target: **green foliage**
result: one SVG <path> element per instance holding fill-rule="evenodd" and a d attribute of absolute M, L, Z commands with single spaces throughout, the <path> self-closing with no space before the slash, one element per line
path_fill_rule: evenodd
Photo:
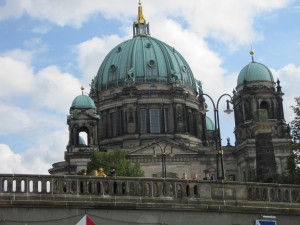
<path fill-rule="evenodd" d="M 291 123 L 291 127 L 292 143 L 291 147 L 295 154 L 294 153 L 295 159 L 295 163 L 298 164 L 300 163 L 300 97 L 298 98 L 296 98 L 296 106 L 291 107 L 294 109 L 295 117 L 293 121 Z"/>
<path fill-rule="evenodd" d="M 287 174 L 283 174 L 280 178 L 280 183 L 296 184 L 300 184 L 300 168 L 296 165 L 295 160 L 295 156 L 293 153 L 288 159 L 288 166 L 287 170 L 288 172 Z"/>
<path fill-rule="evenodd" d="M 288 164 L 287 169 L 288 173 L 287 174 L 283 174 L 280 179 L 282 183 L 299 184 L 300 184 L 300 154 L 300 98 L 296 98 L 296 106 L 292 106 L 293 112 L 294 110 L 295 117 L 291 124 L 290 129 L 291 127 L 291 133 L 292 141 L 290 144 L 290 148 L 292 151 L 292 153 L 288 159 Z"/>
<path fill-rule="evenodd" d="M 91 156 L 91 160 L 88 164 L 87 169 L 89 175 L 94 170 L 96 170 L 100 168 L 98 167 L 102 167 L 107 175 L 109 175 L 109 171 L 114 168 L 115 168 L 117 172 L 117 176 L 139 177 L 143 177 L 145 173 L 141 170 L 139 165 L 131 163 L 130 161 L 126 160 L 126 155 L 125 151 L 119 150 L 113 150 L 115 151 L 105 152 L 101 152 L 97 151 L 93 152 Z"/>

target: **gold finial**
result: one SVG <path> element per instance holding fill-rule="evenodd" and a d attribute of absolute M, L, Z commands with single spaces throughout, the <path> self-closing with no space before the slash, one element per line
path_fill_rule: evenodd
<path fill-rule="evenodd" d="M 83 85 L 81 86 L 82 96 L 83 94 L 83 90 L 85 89 Z"/>
<path fill-rule="evenodd" d="M 137 20 L 136 18 L 135 24 L 144 24 L 145 22 L 144 15 L 143 17 L 143 12 L 140 0 L 139 1 L 138 13 Z"/>
<path fill-rule="evenodd" d="M 253 49 L 252 50 L 252 45 L 251 48 L 250 52 L 249 52 L 252 57 L 252 62 L 254 62 L 254 56 L 253 56 L 255 53 Z"/>

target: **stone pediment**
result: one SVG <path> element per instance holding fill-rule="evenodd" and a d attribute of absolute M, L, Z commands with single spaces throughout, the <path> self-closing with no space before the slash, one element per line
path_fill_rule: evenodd
<path fill-rule="evenodd" d="M 183 143 L 180 143 L 169 140 L 161 140 L 157 141 L 153 141 L 148 143 L 145 143 L 138 147 L 126 153 L 129 155 L 159 155 L 163 154 L 170 155 L 193 154 L 198 154 L 200 148 L 193 148 L 188 146 Z"/>

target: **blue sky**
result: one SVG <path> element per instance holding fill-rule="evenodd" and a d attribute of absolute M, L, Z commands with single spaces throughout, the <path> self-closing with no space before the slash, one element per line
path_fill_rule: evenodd
<path fill-rule="evenodd" d="M 132 24 L 137 14 L 138 1 L 128 0 L 59 0 L 0 0 L 0 122 L 1 126 L 0 133 L 0 173 L 46 173 L 53 163 L 63 160 L 64 153 L 68 140 L 68 128 L 66 122 L 72 100 L 80 93 L 80 87 L 83 83 L 88 93 L 88 85 L 96 73 L 104 57 L 115 45 L 132 37 Z M 164 1 L 154 0 L 143 0 L 142 4 L 145 18 L 150 22 L 150 31 L 152 36 L 174 47 L 185 57 L 197 79 L 203 82 L 204 91 L 215 99 L 224 93 L 231 93 L 236 84 L 239 71 L 252 60 L 249 54 L 251 45 L 255 52 L 254 60 L 269 66 L 275 79 L 280 78 L 284 99 L 286 121 L 290 122 L 294 116 L 290 106 L 294 104 L 294 98 L 299 96 L 300 72 L 300 2 L 290 0 L 251 0 L 247 1 L 233 0 L 171 0 Z M 234 143 L 233 126 L 233 115 L 221 115 L 222 138 L 230 137 Z"/>

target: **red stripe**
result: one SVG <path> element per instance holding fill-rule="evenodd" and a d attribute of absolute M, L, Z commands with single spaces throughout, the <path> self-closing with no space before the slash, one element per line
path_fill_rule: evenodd
<path fill-rule="evenodd" d="M 96 225 L 89 216 L 86 216 L 86 225 Z"/>

